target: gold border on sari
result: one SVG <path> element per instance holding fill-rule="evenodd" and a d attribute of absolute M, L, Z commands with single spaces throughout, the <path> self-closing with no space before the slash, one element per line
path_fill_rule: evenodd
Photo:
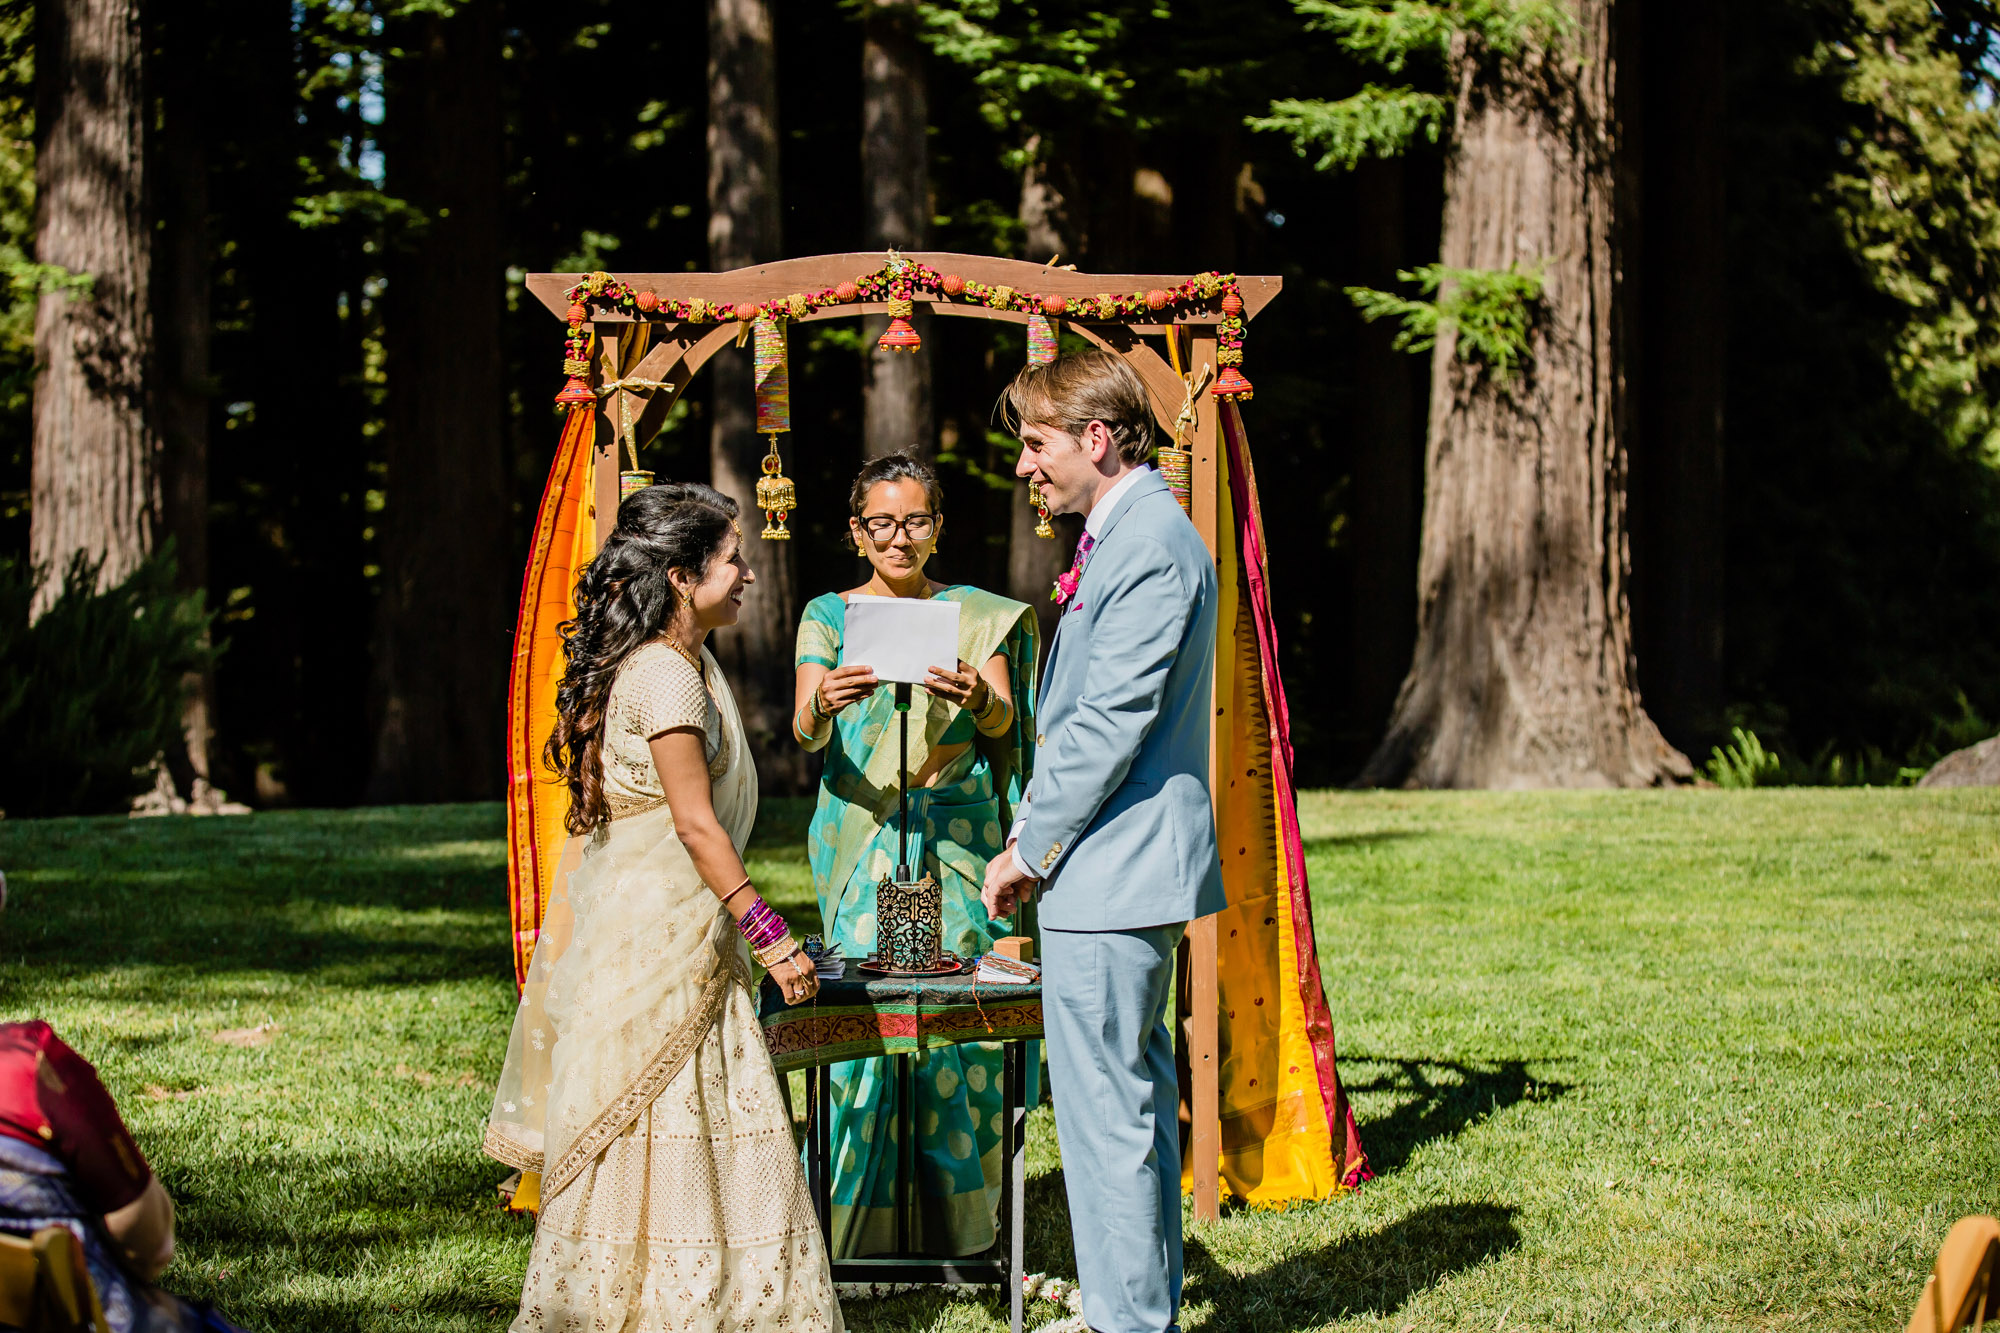
<path fill-rule="evenodd" d="M 567 1185 L 615 1139 L 625 1132 L 681 1071 L 719 1017 L 731 983 L 749 985 L 739 959 L 732 957 L 719 958 L 692 1012 L 666 1038 L 636 1079 L 583 1129 L 550 1170 L 543 1172 L 542 1198 L 551 1198 Z"/>

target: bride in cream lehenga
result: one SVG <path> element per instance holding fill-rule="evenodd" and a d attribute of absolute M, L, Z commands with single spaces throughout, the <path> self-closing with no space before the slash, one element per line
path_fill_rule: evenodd
<path fill-rule="evenodd" d="M 620 505 L 616 528 L 579 580 L 549 758 L 572 788 L 571 827 L 584 841 L 574 872 L 557 876 L 523 991 L 484 1144 L 489 1155 L 539 1176 L 539 1215 L 515 1332 L 710 1330 L 838 1333 L 843 1327 L 787 1111 L 754 1011 L 748 962 L 754 951 L 795 1004 L 816 992 L 817 979 L 781 921 L 750 885 L 740 857 L 757 812 L 756 777 L 732 695 L 704 641 L 709 629 L 735 623 L 749 573 L 732 502 L 704 485 L 661 485 L 639 491 Z"/>

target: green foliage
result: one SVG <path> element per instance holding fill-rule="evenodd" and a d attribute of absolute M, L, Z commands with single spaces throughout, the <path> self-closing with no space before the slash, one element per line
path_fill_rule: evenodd
<path fill-rule="evenodd" d="M 1844 142 L 1845 167 L 1830 181 L 1829 197 L 1872 284 L 1903 309 L 1890 363 L 1898 394 L 1958 445 L 1983 451 L 1989 461 L 2000 466 L 2000 265 L 2000 105 L 1994 104 L 1990 33 L 2000 17 L 1989 3 L 1975 4 L 1986 45 L 1971 49 L 1941 22 L 1940 8 L 1926 0 L 1854 0 L 1850 31 L 1822 40 L 1806 61 L 1809 70 L 1838 80 L 1844 98 L 1860 112 L 1867 131 Z"/>
<path fill-rule="evenodd" d="M 1565 6 L 1552 0 L 1463 0 L 1442 4 L 1411 0 L 1392 0 L 1387 6 L 1342 4 L 1332 0 L 1293 0 L 1295 10 L 1307 20 L 1307 29 L 1334 33 L 1344 50 L 1395 75 L 1401 73 L 1412 58 L 1427 58 L 1441 65 L 1448 60 L 1453 39 L 1463 33 L 1496 55 L 1516 56 L 1531 46 L 1551 47 L 1574 28 L 1574 19 Z"/>
<path fill-rule="evenodd" d="M 1417 138 L 1436 145 L 1451 107 L 1444 96 L 1405 87 L 1387 87 L 1371 83 L 1352 96 L 1334 101 L 1283 99 L 1273 102 L 1268 116 L 1248 118 L 1245 123 L 1253 130 L 1289 133 L 1295 150 L 1303 157 L 1315 149 L 1324 151 L 1315 164 L 1317 170 L 1351 169 L 1364 158 L 1398 157 Z"/>
<path fill-rule="evenodd" d="M 1020 5 L 994 0 L 960 0 L 959 4 L 922 1 L 915 6 L 920 38 L 933 53 L 972 72 L 981 113 L 991 128 L 1008 132 L 1020 143 L 1040 127 L 1065 117 L 1081 116 L 1094 122 L 1127 118 L 1127 96 L 1137 85 L 1123 58 L 1133 52 L 1127 38 L 1135 20 L 1160 15 L 1161 5 L 1079 7 L 1060 4 Z M 1017 149 L 1015 168 L 1025 162 L 1025 149 Z"/>
<path fill-rule="evenodd" d="M 1779 757 L 1765 748 L 1755 733 L 1739 726 L 1732 728 L 1733 743 L 1726 747 L 1714 747 L 1705 769 L 1708 778 L 1721 788 L 1747 789 L 1778 784 L 1783 767 Z"/>
<path fill-rule="evenodd" d="M 1544 285 L 1538 269 L 1523 270 L 1516 264 L 1503 271 L 1452 268 L 1434 262 L 1396 275 L 1402 282 L 1415 284 L 1425 297 L 1411 298 L 1370 288 L 1352 287 L 1344 289 L 1366 320 L 1395 319 L 1403 324 L 1392 345 L 1399 350 L 1422 352 L 1431 349 L 1440 333 L 1456 334 L 1455 355 L 1462 361 L 1487 367 L 1497 382 L 1508 381 L 1515 366 L 1529 356 L 1531 333 Z"/>
<path fill-rule="evenodd" d="M 1932 759 L 1941 719 L 1961 714 L 1960 694 L 1983 716 L 2000 716 L 2000 469 L 1991 444 L 2000 392 L 2000 216 L 2000 124 L 1992 104 L 1994 7 L 1988 0 L 1946 0 L 1939 4 L 1834 0 L 1744 9 L 1731 32 L 1728 282 L 1732 312 L 1727 342 L 1728 691 L 1798 781 L 1893 782 Z"/>
<path fill-rule="evenodd" d="M 185 676 L 214 660 L 207 638 L 211 620 L 200 593 L 183 593 L 174 586 L 175 563 L 170 549 L 145 561 L 120 585 L 100 592 L 95 589 L 102 562 L 79 553 L 64 571 L 61 593 L 30 626 L 29 607 L 47 575 L 14 558 L 0 559 L 0 753 L 9 757 L 0 774 L 0 808 L 13 817 L 120 810 L 149 785 L 151 764 L 178 740 Z"/>
<path fill-rule="evenodd" d="M 1391 75 L 1403 75 L 1414 60 L 1433 81 L 1449 66 L 1452 44 L 1461 35 L 1488 55 L 1515 57 L 1532 47 L 1554 48 L 1575 24 L 1566 7 L 1551 0 L 1463 0 L 1442 4 L 1395 0 L 1386 6 L 1336 3 L 1332 0 L 1292 0 L 1309 31 L 1329 32 L 1350 55 Z M 1288 134 L 1301 157 L 1319 151 L 1317 170 L 1351 169 L 1363 159 L 1401 156 L 1416 141 L 1438 143 L 1452 107 L 1449 98 L 1437 91 L 1404 85 L 1371 84 L 1338 101 L 1292 98 L 1272 101 L 1269 114 L 1245 119 L 1251 130 Z"/>

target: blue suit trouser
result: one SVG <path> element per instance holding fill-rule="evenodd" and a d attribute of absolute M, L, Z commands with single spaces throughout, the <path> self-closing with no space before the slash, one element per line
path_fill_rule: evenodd
<path fill-rule="evenodd" d="M 1167 1007 L 1177 947 L 1186 927 L 1177 924 L 1125 931 L 1042 931 L 1045 1029 L 1052 1088 L 1085 1322 L 1102 1333 L 1161 1333 L 1175 1323 L 1181 1296 L 1183 1267 L 1177 1077 Z"/>

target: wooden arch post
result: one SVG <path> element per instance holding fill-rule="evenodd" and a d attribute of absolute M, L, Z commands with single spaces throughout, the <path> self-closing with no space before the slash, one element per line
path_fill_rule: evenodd
<path fill-rule="evenodd" d="M 704 364 L 740 336 L 737 322 L 698 322 L 596 309 L 590 315 L 598 343 L 589 381 L 601 396 L 596 425 L 593 509 L 597 545 L 615 524 L 622 439 L 630 438 L 633 450 L 664 423 L 667 412 Z M 1219 1219 L 1219 1020 L 1216 922 L 1212 916 L 1189 923 L 1186 1048 L 1191 1087 L 1181 1090 L 1190 1105 L 1192 1129 L 1189 1148 L 1196 1220 Z M 1187 396 L 1187 383 L 1145 338 L 1190 335 L 1188 366 L 1197 378 L 1203 367 L 1217 368 L 1219 302 L 1211 301 L 1196 309 L 1181 308 L 1161 322 L 1091 322 L 1064 316 L 1062 322 L 1089 341 L 1124 358 L 1140 377 L 1165 437 L 1172 440 Z M 885 257 L 876 252 L 855 252 L 789 260 L 719 273 L 668 272 L 618 275 L 628 287 L 712 303 L 761 303 L 832 286 L 881 269 Z M 1185 276 L 1081 273 L 1024 261 L 941 252 L 912 252 L 902 258 L 977 282 L 1074 299 L 1178 287 Z M 1198 392 L 1187 446 L 1193 452 L 1191 516 L 1214 561 L 1220 551 L 1221 413 L 1214 397 Z M 571 290 L 590 275 L 539 273 L 526 278 L 527 290 L 560 319 L 567 319 Z M 917 293 L 912 297 L 938 315 L 1027 324 L 1029 314 Z M 1278 276 L 1237 275 L 1244 322 L 1251 320 L 1283 287 Z M 890 313 L 886 301 L 858 300 L 793 316 L 794 323 Z M 1220 708 L 1211 707 L 1211 794 L 1217 797 Z"/>

